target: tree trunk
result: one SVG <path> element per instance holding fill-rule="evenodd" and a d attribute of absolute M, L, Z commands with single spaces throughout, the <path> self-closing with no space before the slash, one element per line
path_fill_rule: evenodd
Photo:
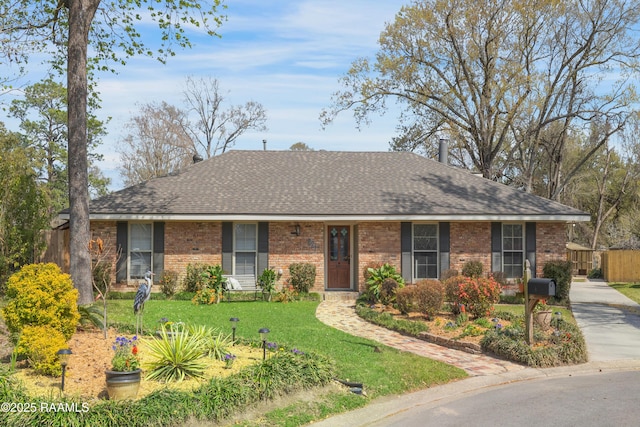
<path fill-rule="evenodd" d="M 69 0 L 69 15 L 68 68 L 67 74 L 68 96 L 68 124 L 69 130 L 68 153 L 68 167 L 70 214 L 70 272 L 74 285 L 79 291 L 78 304 L 85 305 L 93 302 L 91 272 L 91 259 L 88 245 L 90 238 L 87 144 L 87 57 L 88 34 L 92 21 L 100 0 Z"/>

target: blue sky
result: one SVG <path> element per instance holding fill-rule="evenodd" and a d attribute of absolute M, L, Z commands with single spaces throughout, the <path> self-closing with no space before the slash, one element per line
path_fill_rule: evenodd
<path fill-rule="evenodd" d="M 142 103 L 165 101 L 176 106 L 182 106 L 182 93 L 186 76 L 210 76 L 216 78 L 229 106 L 241 104 L 251 100 L 261 103 L 266 108 L 268 132 L 247 132 L 236 141 L 235 149 L 250 150 L 263 149 L 262 140 L 266 138 L 268 149 L 285 150 L 300 140 L 316 150 L 387 151 L 390 139 L 395 135 L 395 114 L 375 117 L 371 125 L 358 130 L 351 112 L 342 113 L 334 123 L 322 131 L 319 116 L 322 109 L 329 106 L 332 93 L 340 89 L 339 79 L 348 69 L 352 61 L 363 56 L 372 57 L 377 50 L 377 40 L 386 23 L 391 23 L 405 1 L 389 0 L 282 0 L 271 2 L 260 0 L 228 0 L 227 20 L 219 30 L 221 38 L 194 37 L 195 45 L 191 50 L 181 50 L 164 65 L 146 57 L 133 59 L 115 75 L 101 75 L 98 87 L 102 100 L 102 116 L 112 118 L 101 150 L 106 157 L 100 168 L 113 180 L 112 190 L 123 187 L 117 176 L 118 156 L 117 147 L 124 134 L 123 127 Z M 146 30 L 150 37 L 155 35 Z"/>

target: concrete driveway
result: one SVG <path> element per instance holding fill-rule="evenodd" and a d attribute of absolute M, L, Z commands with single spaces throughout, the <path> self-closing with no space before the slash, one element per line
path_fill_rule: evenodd
<path fill-rule="evenodd" d="M 573 281 L 570 292 L 571 308 L 575 318 L 585 338 L 587 345 L 589 361 L 607 361 L 627 359 L 635 359 L 640 360 L 640 305 L 609 286 L 604 281 L 591 279 L 584 282 Z"/>

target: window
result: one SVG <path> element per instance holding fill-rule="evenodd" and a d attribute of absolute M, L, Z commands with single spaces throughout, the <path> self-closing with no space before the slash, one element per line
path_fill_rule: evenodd
<path fill-rule="evenodd" d="M 413 279 L 438 278 L 438 228 L 437 224 L 413 224 Z"/>
<path fill-rule="evenodd" d="M 152 236 L 152 223 L 131 223 L 129 233 L 129 275 L 130 279 L 142 279 L 147 271 L 152 270 L 152 247 L 153 249 Z"/>
<path fill-rule="evenodd" d="M 523 224 L 503 224 L 502 238 L 503 260 L 503 271 L 507 278 L 517 278 L 522 277 L 524 266 L 524 241 Z"/>
<path fill-rule="evenodd" d="M 234 248 L 234 260 L 235 258 L 234 274 L 241 275 L 256 275 L 257 236 L 257 224 L 237 223 L 234 226 L 234 237 L 235 241 Z"/>

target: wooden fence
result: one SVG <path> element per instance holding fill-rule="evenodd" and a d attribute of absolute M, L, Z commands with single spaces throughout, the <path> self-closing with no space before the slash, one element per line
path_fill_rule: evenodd
<path fill-rule="evenodd" d="M 609 282 L 640 282 L 640 250 L 610 250 L 602 253 L 602 269 L 605 280 Z"/>
<path fill-rule="evenodd" d="M 57 228 L 45 232 L 45 240 L 47 243 L 47 250 L 39 257 L 38 262 L 52 262 L 57 264 L 64 273 L 69 273 L 69 266 L 70 262 L 69 258 L 69 232 L 68 228 Z"/>

